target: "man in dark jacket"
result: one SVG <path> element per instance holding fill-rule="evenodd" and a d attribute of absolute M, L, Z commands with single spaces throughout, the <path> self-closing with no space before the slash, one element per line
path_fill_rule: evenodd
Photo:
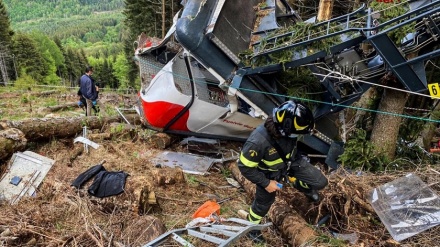
<path fill-rule="evenodd" d="M 97 100 L 97 94 L 96 87 L 94 81 L 91 76 L 93 73 L 93 67 L 89 66 L 87 66 L 85 72 L 85 74 L 81 76 L 80 81 L 80 91 L 83 97 L 85 98 L 87 107 L 86 114 L 86 116 L 91 116 L 91 112 L 93 104 L 94 103 L 92 102 Z"/>
<path fill-rule="evenodd" d="M 291 101 L 287 101 L 273 110 L 273 114 L 266 119 L 265 123 L 256 128 L 251 134 L 244 145 L 238 162 L 238 166 L 243 176 L 256 185 L 256 189 L 255 198 L 249 210 L 248 220 L 254 223 L 259 224 L 261 220 L 268 212 L 275 199 L 276 191 L 281 189 L 282 186 L 280 182 L 287 179 L 292 183 L 294 187 L 301 191 L 310 199 L 315 202 L 319 201 L 319 196 L 317 190 L 323 189 L 327 185 L 328 181 L 326 177 L 303 157 L 296 152 L 297 142 L 298 138 L 305 134 L 310 134 L 314 127 L 314 118 L 312 112 L 303 104 Z M 255 242 L 263 242 L 260 231 L 252 231 L 248 234 Z"/>

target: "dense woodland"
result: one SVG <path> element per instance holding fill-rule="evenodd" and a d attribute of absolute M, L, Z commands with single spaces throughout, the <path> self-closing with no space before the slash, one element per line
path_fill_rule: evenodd
<path fill-rule="evenodd" d="M 0 2 L 0 21 L 3 28 L 0 35 L 1 48 L 0 53 L 5 68 L 2 74 L 2 81 L 26 87 L 33 84 L 75 86 L 86 65 L 91 65 L 95 67 L 95 72 L 94 76 L 100 86 L 116 89 L 136 88 L 137 68 L 132 60 L 133 54 L 133 42 L 141 32 L 160 37 L 162 33 L 162 22 L 166 23 L 165 28 L 169 27 L 174 11 L 178 11 L 176 2 L 166 5 L 168 15 L 164 21 L 161 12 L 162 4 L 146 4 L 142 1 L 107 0 L 103 1 L 92 0 L 46 1 L 41 0 L 29 1 L 4 0 Z"/>

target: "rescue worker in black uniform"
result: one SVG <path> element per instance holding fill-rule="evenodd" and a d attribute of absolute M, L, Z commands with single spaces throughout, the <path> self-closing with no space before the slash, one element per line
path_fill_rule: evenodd
<path fill-rule="evenodd" d="M 297 154 L 296 150 L 298 137 L 305 134 L 311 134 L 314 127 L 314 118 L 312 113 L 309 108 L 298 102 L 288 101 L 273 109 L 273 114 L 266 119 L 265 123 L 257 127 L 251 134 L 243 146 L 238 163 L 238 166 L 243 176 L 256 185 L 255 198 L 249 210 L 248 221 L 259 224 L 261 220 L 268 212 L 275 199 L 276 191 L 281 189 L 281 182 L 289 180 L 292 185 L 307 196 L 311 200 L 315 202 L 319 201 L 319 196 L 317 190 L 323 189 L 328 183 L 327 179 L 319 170 L 309 163 L 307 157 Z M 263 242 L 264 240 L 261 235 L 261 231 L 252 231 L 247 235 L 256 242 Z"/>

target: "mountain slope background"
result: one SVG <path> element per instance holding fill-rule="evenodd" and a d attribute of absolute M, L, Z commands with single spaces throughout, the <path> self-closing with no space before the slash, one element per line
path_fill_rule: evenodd
<path fill-rule="evenodd" d="M 60 39 L 62 43 L 72 47 L 90 48 L 92 52 L 94 47 L 98 47 L 102 48 L 110 44 L 114 45 L 122 42 L 121 31 L 121 24 L 124 17 L 122 13 L 124 6 L 124 0 L 107 0 L 103 1 L 95 0 L 33 0 L 29 1 L 11 0 L 3 0 L 8 10 L 13 30 L 21 32 L 26 32 L 39 31 L 51 37 Z"/>

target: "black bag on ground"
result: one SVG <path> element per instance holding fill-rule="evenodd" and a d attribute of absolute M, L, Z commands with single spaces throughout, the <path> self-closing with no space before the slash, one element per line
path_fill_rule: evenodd
<path fill-rule="evenodd" d="M 95 178 L 92 184 L 88 189 L 88 193 L 94 196 L 101 198 L 119 194 L 124 192 L 125 181 L 128 174 L 122 171 L 116 172 L 110 172 L 103 170 L 98 173 Z"/>
<path fill-rule="evenodd" d="M 104 167 L 103 166 L 99 164 L 100 165 L 96 165 L 90 168 L 86 171 L 82 173 L 73 181 L 71 185 L 78 189 L 80 189 L 81 186 L 88 181 L 102 170 L 106 171 Z"/>

